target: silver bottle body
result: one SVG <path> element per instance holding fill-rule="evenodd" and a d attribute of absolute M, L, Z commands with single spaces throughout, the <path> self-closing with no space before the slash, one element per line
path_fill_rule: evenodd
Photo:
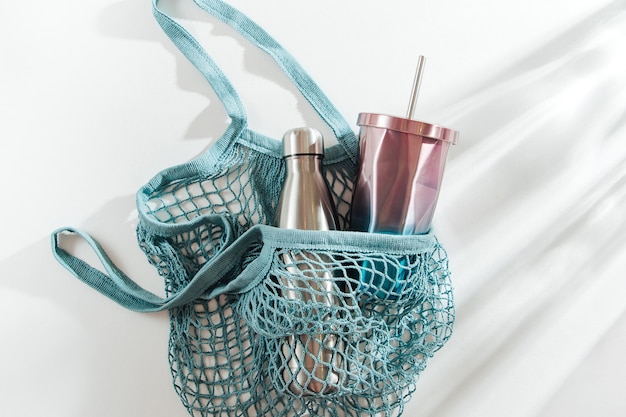
<path fill-rule="evenodd" d="M 323 176 L 322 167 L 322 158 L 318 155 L 295 155 L 285 157 L 286 167 L 286 175 L 276 211 L 275 220 L 275 225 L 282 228 L 308 230 L 337 230 L 338 226 L 337 216 L 333 201 Z"/>
<path fill-rule="evenodd" d="M 334 203 L 324 177 L 322 164 L 323 140 L 318 132 L 312 129 L 302 128 L 287 132 L 284 139 L 286 174 L 276 212 L 275 225 L 280 228 L 329 231 L 338 229 L 338 221 Z M 288 337 L 282 348 L 282 352 L 288 363 L 284 369 L 283 378 L 289 390 L 297 395 L 310 395 L 327 393 L 335 390 L 340 380 L 341 356 L 336 353 L 340 350 L 340 338 L 335 334 L 303 334 Z M 339 286 L 332 274 L 325 268 L 320 267 L 320 262 L 330 264 L 328 257 L 322 254 L 299 251 L 290 251 L 282 255 L 288 273 L 292 274 L 293 279 L 283 278 L 280 283 L 283 288 L 281 295 L 286 298 L 324 306 L 325 312 L 341 302 L 337 295 Z M 328 314 L 322 320 L 332 319 Z M 312 152 L 307 154 L 302 154 L 298 152 Z"/>

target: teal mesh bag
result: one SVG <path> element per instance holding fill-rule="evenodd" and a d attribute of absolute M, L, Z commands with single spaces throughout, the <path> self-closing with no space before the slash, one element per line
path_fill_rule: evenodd
<path fill-rule="evenodd" d="M 236 10 L 220 1 L 196 0 L 200 7 L 238 30 L 255 45 L 270 54 L 335 133 L 338 144 L 326 149 L 325 172 L 340 216 L 341 231 L 305 231 L 280 229 L 271 226 L 285 172 L 280 142 L 247 129 L 244 109 L 232 85 L 191 35 L 157 7 L 158 0 L 153 0 L 155 17 L 166 33 L 206 78 L 224 103 L 232 122 L 212 148 L 190 162 L 163 170 L 137 192 L 139 244 L 165 282 L 165 298 L 144 290 L 115 266 L 102 247 L 89 235 L 73 228 L 61 228 L 52 234 L 53 251 L 59 262 L 77 277 L 126 308 L 142 312 L 169 310 L 170 319 L 169 361 L 175 390 L 192 416 L 382 416 L 400 415 L 429 359 L 451 336 L 454 318 L 454 303 L 446 253 L 432 233 L 415 236 L 396 236 L 345 231 L 349 223 L 350 203 L 358 156 L 358 140 L 350 127 L 301 67 L 266 32 Z M 61 242 L 64 234 L 77 234 L 91 245 L 103 265 L 103 273 L 62 248 Z M 329 366 L 321 355 L 299 356 L 297 348 L 315 343 L 333 354 L 334 379 L 311 372 L 311 366 Z M 323 276 L 320 271 L 331 273 L 332 283 L 334 303 L 316 302 L 319 285 L 310 285 Z M 302 378 L 319 388 L 314 392 L 293 390 L 293 385 Z M 302 297 L 282 297 L 283 293 L 295 289 Z M 360 280 L 364 272 L 373 279 Z"/>

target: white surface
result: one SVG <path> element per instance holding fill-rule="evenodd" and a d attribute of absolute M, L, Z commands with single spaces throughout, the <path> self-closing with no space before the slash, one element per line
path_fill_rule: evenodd
<path fill-rule="evenodd" d="M 626 2 L 601 0 L 446 1 L 236 1 L 232 2 L 272 34 L 301 62 L 350 122 L 363 111 L 404 115 L 417 54 L 428 57 L 416 117 L 461 130 L 461 141 L 452 151 L 435 223 L 439 237 L 450 254 L 459 313 L 453 338 L 432 360 L 405 415 L 423 417 L 626 416 L 625 382 L 626 318 L 626 136 Z M 122 269 L 152 291 L 161 293 L 161 282 L 134 243 L 134 192 L 160 169 L 188 160 L 206 147 L 224 128 L 227 119 L 209 87 L 169 42 L 152 19 L 149 0 L 103 0 L 96 2 L 61 0 L 53 2 L 7 2 L 0 6 L 0 173 L 3 180 L 2 206 L 3 238 L 0 242 L 0 416 L 186 416 L 172 388 L 166 356 L 168 325 L 167 313 L 144 315 L 126 311 L 75 280 L 52 259 L 48 234 L 57 227 L 71 225 L 83 228 L 99 239 Z M 267 58 L 184 0 L 165 5 L 190 26 L 230 76 L 245 102 L 252 127 L 277 137 L 294 125 L 319 122 Z"/>

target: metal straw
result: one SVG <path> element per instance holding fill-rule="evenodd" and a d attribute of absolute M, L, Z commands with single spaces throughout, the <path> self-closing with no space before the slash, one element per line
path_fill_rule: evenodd
<path fill-rule="evenodd" d="M 424 67 L 425 57 L 421 55 L 418 57 L 418 61 L 412 88 L 411 96 L 408 109 L 406 119 L 413 119 L 414 117 L 415 108 L 420 87 L 423 69 Z"/>

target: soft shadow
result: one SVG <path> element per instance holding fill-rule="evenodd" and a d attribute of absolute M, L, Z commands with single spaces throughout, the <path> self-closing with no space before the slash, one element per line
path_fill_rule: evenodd
<path fill-rule="evenodd" d="M 280 69 L 278 65 L 269 55 L 246 40 L 237 32 L 229 26 L 221 23 L 215 25 L 214 34 L 217 36 L 224 36 L 236 39 L 238 43 L 244 50 L 244 67 L 248 73 L 252 74 L 262 80 L 270 83 L 289 95 L 290 103 L 297 111 L 304 121 L 304 125 L 313 126 L 321 131 L 329 144 L 332 144 L 336 138 L 334 134 L 286 74 Z M 267 97 L 258 97 L 258 101 L 255 107 L 257 110 L 268 111 L 268 107 L 260 104 L 264 101 L 267 102 Z M 271 119 L 280 119 L 280 115 L 273 115 Z"/>
<path fill-rule="evenodd" d="M 437 410 L 431 416 L 457 415 L 459 404 L 468 404 L 473 401 L 480 402 L 473 391 L 480 384 L 488 384 L 507 379 L 507 375 L 499 374 L 509 368 L 524 366 L 538 373 L 543 372 L 544 381 L 564 379 L 563 384 L 568 383 L 567 378 L 542 367 L 540 363 L 551 359 L 543 357 L 530 358 L 524 349 L 533 350 L 539 345 L 547 352 L 564 349 L 586 352 L 594 345 L 594 337 L 589 334 L 599 332 L 601 337 L 610 338 L 611 315 L 598 313 L 609 297 L 603 297 L 586 306 L 594 316 L 595 330 L 587 333 L 585 323 L 581 321 L 575 344 L 569 344 L 567 338 L 550 335 L 558 332 L 553 323 L 562 321 L 568 309 L 604 281 L 607 290 L 623 294 L 626 286 L 611 285 L 621 280 L 607 266 L 617 263 L 626 249 L 626 219 L 623 215 L 626 211 L 626 160 L 619 169 L 608 174 L 614 178 L 613 185 L 579 202 L 586 208 L 574 218 L 562 219 L 563 228 L 560 234 L 537 236 L 532 247 L 520 246 L 517 258 L 494 272 L 478 292 L 464 301 L 457 310 L 458 321 L 454 336 L 437 358 L 437 371 L 425 378 L 423 391 L 418 390 L 417 398 L 430 410 Z M 626 303 L 609 309 L 618 312 L 626 312 Z M 435 388 L 436 393 L 428 388 L 446 386 L 445 394 Z M 508 392 L 511 400 L 521 395 Z M 434 401 L 435 396 L 440 396 L 439 401 Z M 487 248 L 484 256 L 490 256 Z M 574 321 L 567 326 L 577 325 Z"/>
<path fill-rule="evenodd" d="M 564 179 L 560 175 L 575 163 L 582 163 L 581 169 L 591 168 L 581 155 L 591 155 L 598 149 L 609 148 L 606 143 L 623 124 L 623 107 L 626 64 L 622 58 L 623 39 L 618 36 L 609 38 L 611 26 L 620 27 L 626 8 L 626 3 L 618 1 L 580 23 L 545 46 L 494 77 L 491 81 L 460 100 L 460 104 L 450 109 L 451 116 L 445 118 L 463 133 L 458 147 L 451 152 L 443 198 L 463 208 L 450 216 L 451 226 L 459 234 L 477 236 L 494 224 L 492 220 L 505 211 L 512 212 L 518 209 L 520 201 Z"/>
<path fill-rule="evenodd" d="M 624 250 L 626 199 L 626 149 L 623 144 L 626 95 L 626 60 L 622 59 L 626 27 L 626 2 L 619 0 L 592 15 L 461 98 L 459 105 L 452 107 L 444 119 L 462 132 L 461 142 L 451 155 L 439 208 L 439 229 L 449 252 L 453 270 L 463 271 L 464 276 L 454 275 L 459 303 L 455 335 L 433 361 L 436 370 L 424 372 L 415 399 L 422 413 L 431 417 L 453 415 L 495 415 L 496 410 L 515 415 L 531 415 L 530 410 L 540 410 L 555 385 L 561 384 L 568 361 L 592 348 L 594 341 L 581 322 L 579 339 L 570 337 L 578 323 L 566 321 L 571 307 L 590 294 L 597 283 L 605 283 L 607 291 L 624 291 L 607 265 L 615 265 Z M 597 314 L 595 330 L 609 329 L 614 316 Z M 604 297 L 594 299 L 588 310 L 606 309 Z M 618 302 L 610 314 L 621 314 L 626 306 Z M 513 410 L 509 406 L 523 397 L 525 401 Z M 520 381 L 535 382 L 526 389 Z"/>
<path fill-rule="evenodd" d="M 227 115 L 222 106 L 220 101 L 206 81 L 197 70 L 181 53 L 160 28 L 153 17 L 148 3 L 140 3 L 134 0 L 122 0 L 106 9 L 99 18 L 98 25 L 100 32 L 107 36 L 139 40 L 158 43 L 175 58 L 177 71 L 177 84 L 182 90 L 201 94 L 209 100 L 209 105 L 194 120 L 187 129 L 184 138 L 218 138 L 227 126 Z M 304 124 L 318 127 L 332 142 L 334 135 L 287 76 L 282 71 L 269 55 L 253 45 L 235 30 L 197 7 L 191 2 L 181 2 L 161 1 L 159 6 L 184 26 L 186 21 L 203 23 L 202 40 L 226 38 L 236 41 L 236 47 L 244 50 L 243 65 L 248 73 L 270 84 L 286 95 L 304 121 Z M 267 97 L 254 97 L 254 104 L 245 110 L 249 111 L 268 111 L 272 109 L 267 106 Z M 238 91 L 238 85 L 233 86 Z"/>
<path fill-rule="evenodd" d="M 20 409 L 15 401 L 26 394 L 22 390 L 43 389 L 42 393 L 35 398 L 42 403 L 32 408 L 56 415 L 80 416 L 87 415 L 104 417 L 121 410 L 138 415 L 161 415 L 164 408 L 180 414 L 184 412 L 171 386 L 167 356 L 167 345 L 169 325 L 168 312 L 142 314 L 125 310 L 76 279 L 56 262 L 51 251 L 50 237 L 46 236 L 1 262 L 0 294 L 11 296 L 2 307 L 11 310 L 6 322 L 10 332 L 3 335 L 3 343 L 14 344 L 10 351 L 22 346 L 21 360 L 25 359 L 30 348 L 34 349 L 32 360 L 21 364 L 19 375 L 14 375 L 5 368 L 4 380 L 11 381 L 11 398 L 5 398 L 3 406 L 9 409 Z M 163 287 L 162 281 L 138 248 L 133 235 L 133 218 L 134 196 L 128 196 L 113 200 L 79 226 L 98 238 L 115 263 L 137 280 L 153 290 Z M 84 259 L 96 266 L 95 258 L 86 245 L 64 239 L 62 246 Z M 50 406 L 61 405 L 61 398 L 66 398 L 68 406 L 66 414 Z M 55 397 L 46 402 L 48 393 L 54 393 Z M 154 393 L 158 393 L 159 400 L 154 399 Z"/>
<path fill-rule="evenodd" d="M 458 104 L 449 106 L 442 119 L 462 132 L 462 144 L 464 152 L 480 142 L 488 133 L 500 130 L 503 124 L 515 119 L 529 107 L 546 99 L 572 82 L 573 78 L 593 72 L 605 64 L 605 56 L 593 44 L 601 33 L 616 20 L 622 19 L 626 6 L 626 0 L 617 0 L 550 40 L 546 40 L 543 46 L 513 62 L 502 70 L 484 82 L 468 84 L 471 88 L 449 102 Z M 462 155 L 460 151 L 450 155 L 451 160 Z M 580 91 L 578 99 L 584 98 L 584 91 Z"/>
<path fill-rule="evenodd" d="M 623 376 L 626 372 L 626 361 L 616 361 L 612 359 L 623 355 L 623 348 L 626 344 L 626 312 L 598 343 L 591 354 L 584 360 L 568 379 L 567 383 L 560 389 L 536 417 L 572 416 L 571 410 L 576 410 L 579 416 L 621 416 L 626 415 L 626 400 L 623 394 Z M 621 340 L 621 343 L 615 343 L 615 339 Z"/>
<path fill-rule="evenodd" d="M 106 36 L 116 38 L 138 40 L 148 42 L 155 42 L 172 55 L 175 60 L 176 74 L 175 83 L 181 90 L 200 94 L 206 98 L 208 102 L 207 106 L 186 129 L 183 138 L 194 139 L 219 138 L 228 125 L 228 116 L 219 99 L 208 83 L 195 67 L 187 60 L 171 41 L 162 31 L 153 16 L 150 2 L 139 2 L 135 0 L 124 0 L 111 5 L 103 11 L 96 23 L 99 31 Z M 189 2 L 175 2 L 169 6 L 176 6 L 170 11 L 177 17 L 189 15 Z M 161 2 L 165 8 L 173 2 Z M 197 18 L 207 22 L 200 13 Z"/>

